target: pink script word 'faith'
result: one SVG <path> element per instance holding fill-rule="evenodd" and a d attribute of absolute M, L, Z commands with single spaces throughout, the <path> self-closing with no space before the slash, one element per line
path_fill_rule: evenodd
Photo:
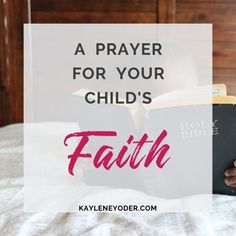
<path fill-rule="evenodd" d="M 124 145 L 119 152 L 116 159 L 112 160 L 113 156 L 113 147 L 108 145 L 104 145 L 99 148 L 94 157 L 93 161 L 93 165 L 98 168 L 102 165 L 106 170 L 110 170 L 110 169 L 115 163 L 120 169 L 129 162 L 129 166 L 133 169 L 138 168 L 141 162 L 144 161 L 144 167 L 148 167 L 156 157 L 156 166 L 159 168 L 163 168 L 168 161 L 169 161 L 170 157 L 165 159 L 166 154 L 171 146 L 167 144 L 160 145 L 167 135 L 167 131 L 163 130 L 160 134 L 155 141 L 148 140 L 148 135 L 145 133 L 139 141 L 134 141 L 134 136 L 130 135 L 127 141 L 127 145 L 135 144 L 135 148 L 132 154 L 130 154 L 125 157 L 129 146 Z M 114 137 L 118 134 L 114 131 L 87 131 L 85 132 L 78 132 L 67 135 L 64 140 L 64 145 L 68 147 L 67 140 L 73 137 L 79 137 L 80 141 L 75 149 L 74 153 L 68 156 L 70 160 L 68 170 L 71 175 L 74 175 L 73 170 L 75 165 L 78 158 L 92 158 L 92 153 L 83 153 L 83 149 L 89 141 L 91 137 L 105 137 Z M 145 155 L 138 161 L 137 158 L 141 150 L 145 143 L 153 143 L 147 155 Z"/>

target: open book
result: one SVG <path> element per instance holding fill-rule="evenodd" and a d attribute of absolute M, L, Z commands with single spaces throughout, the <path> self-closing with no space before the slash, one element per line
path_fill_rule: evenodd
<path fill-rule="evenodd" d="M 184 117 L 189 115 L 186 111 L 185 107 L 191 107 L 193 113 L 195 112 L 195 108 L 201 106 L 200 111 L 204 112 L 205 105 L 213 105 L 213 112 L 212 131 L 210 134 L 213 138 L 213 192 L 219 194 L 227 194 L 236 195 L 236 190 L 224 184 L 224 173 L 226 169 L 231 168 L 236 157 L 236 147 L 235 143 L 236 137 L 236 109 L 234 105 L 236 104 L 236 98 L 232 96 L 227 96 L 227 90 L 225 84 L 217 84 L 212 86 L 201 86 L 193 88 L 170 92 L 159 96 L 153 99 L 151 104 L 140 104 L 138 103 L 113 105 L 115 104 L 99 104 L 93 105 L 93 110 L 86 106 L 83 107 L 85 94 L 90 90 L 82 89 L 73 93 L 73 98 L 76 104 L 84 108 L 76 113 L 81 130 L 110 130 L 114 129 L 114 123 L 116 123 L 116 128 L 123 130 L 128 133 L 134 130 L 140 133 L 143 129 L 155 132 L 153 128 L 157 122 L 161 123 L 160 116 L 170 117 L 172 109 L 177 109 L 175 120 L 176 123 L 180 124 Z M 152 195 L 159 191 L 166 192 L 166 195 L 171 196 L 170 190 L 165 186 L 159 186 L 154 183 L 146 180 L 151 178 L 146 178 L 144 173 L 142 177 L 135 175 L 132 181 L 137 181 L 137 190 L 145 190 Z M 190 189 L 190 194 L 198 194 L 200 187 L 194 185 L 185 187 Z M 101 185 L 107 184 L 103 181 L 107 178 L 102 171 L 98 177 Z M 187 133 L 183 140 L 187 140 L 189 145 L 196 145 L 188 140 L 192 138 L 192 133 Z M 117 187 L 128 187 L 130 183 L 120 183 L 117 178 Z M 176 195 L 181 196 L 181 188 L 177 188 L 173 191 L 180 192 Z M 201 173 L 200 169 L 194 170 L 196 175 Z M 89 184 L 89 173 L 86 178 Z M 100 146 L 98 141 L 94 146 Z M 119 122 L 116 121 L 117 117 L 119 117 Z M 185 181 L 183 175 L 183 186 Z M 203 141 L 205 137 L 202 137 Z"/>

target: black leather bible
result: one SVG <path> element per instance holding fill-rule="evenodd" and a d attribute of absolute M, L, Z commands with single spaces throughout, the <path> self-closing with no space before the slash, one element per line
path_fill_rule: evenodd
<path fill-rule="evenodd" d="M 215 123 L 213 139 L 213 193 L 218 194 L 236 195 L 236 188 L 231 187 L 227 186 L 224 182 L 225 174 L 225 170 L 233 167 L 233 164 L 236 159 L 236 104 L 213 104 L 213 119 Z"/>

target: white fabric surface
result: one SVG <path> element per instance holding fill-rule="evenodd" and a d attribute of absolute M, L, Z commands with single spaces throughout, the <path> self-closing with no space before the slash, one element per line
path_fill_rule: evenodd
<path fill-rule="evenodd" d="M 218 235 L 223 236 L 236 235 L 236 197 L 214 195 L 213 208 L 209 213 L 196 213 L 192 214 L 186 213 L 167 213 L 163 214 L 157 213 L 118 213 L 99 213 L 55 214 L 37 213 L 31 214 L 23 212 L 23 158 L 22 154 L 23 148 L 22 125 L 12 125 L 0 129 L 0 235 L 6 236 L 10 235 L 14 236 L 19 235 L 23 236 L 34 235 L 93 235 L 97 236 L 116 235 L 175 235 Z"/>

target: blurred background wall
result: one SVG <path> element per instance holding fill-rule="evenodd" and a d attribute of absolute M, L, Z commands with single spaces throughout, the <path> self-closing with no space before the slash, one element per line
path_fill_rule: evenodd
<path fill-rule="evenodd" d="M 229 94 L 236 95 L 236 0 L 0 0 L 0 126 L 18 122 L 23 122 L 23 23 L 175 23 L 213 23 L 213 77 L 214 83 L 224 83 L 227 85 Z"/>

